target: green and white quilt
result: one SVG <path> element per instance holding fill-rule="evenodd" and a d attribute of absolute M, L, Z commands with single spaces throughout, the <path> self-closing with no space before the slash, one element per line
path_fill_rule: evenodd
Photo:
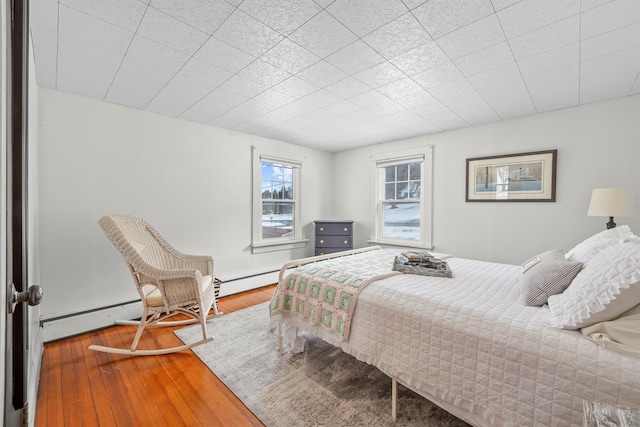
<path fill-rule="evenodd" d="M 338 335 L 341 341 L 348 341 L 351 321 L 359 293 L 371 282 L 401 273 L 397 271 L 392 271 L 393 263 L 388 251 L 377 250 L 357 255 L 332 259 L 300 266 L 283 278 L 277 287 L 270 304 L 270 313 L 272 317 L 278 315 L 288 315 L 297 316 L 308 321 L 311 326 L 319 326 Z"/>

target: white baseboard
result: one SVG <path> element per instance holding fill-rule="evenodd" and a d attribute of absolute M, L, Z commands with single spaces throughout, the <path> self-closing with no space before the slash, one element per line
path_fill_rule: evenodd
<path fill-rule="evenodd" d="M 132 302 L 101 309 L 97 309 L 80 313 L 53 318 L 41 318 L 41 324 L 43 329 L 44 343 L 76 335 L 114 325 L 116 320 L 127 320 L 139 318 L 142 314 L 142 304 L 138 302 Z M 227 282 L 223 281 L 220 288 L 220 297 L 234 294 L 261 287 L 276 283 L 278 279 L 278 271 L 243 278 L 231 279 Z"/>
<path fill-rule="evenodd" d="M 41 319 L 41 324 L 44 331 L 44 342 L 48 342 L 64 338 L 94 330 L 114 325 L 116 320 L 127 320 L 139 318 L 142 314 L 142 302 L 138 302 L 128 303 L 103 309 L 96 309 L 92 311 L 85 312 L 49 319 Z"/>
<path fill-rule="evenodd" d="M 243 278 L 235 279 L 231 279 L 227 281 L 223 281 L 220 288 L 220 296 L 226 296 L 277 283 L 278 279 L 279 271 L 271 272 Z"/>

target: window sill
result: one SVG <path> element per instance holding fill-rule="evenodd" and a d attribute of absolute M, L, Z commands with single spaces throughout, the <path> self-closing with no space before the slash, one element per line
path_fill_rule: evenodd
<path fill-rule="evenodd" d="M 377 240 L 371 239 L 366 242 L 376 245 L 387 246 L 391 246 L 405 248 L 412 248 L 426 250 L 433 250 L 433 245 L 426 245 L 416 242 L 404 241 L 382 240 Z"/>
<path fill-rule="evenodd" d="M 294 249 L 305 248 L 309 240 L 310 239 L 300 239 L 296 240 L 292 240 L 273 242 L 263 242 L 255 243 L 251 245 L 253 255 L 254 254 L 265 253 L 269 252 Z"/>

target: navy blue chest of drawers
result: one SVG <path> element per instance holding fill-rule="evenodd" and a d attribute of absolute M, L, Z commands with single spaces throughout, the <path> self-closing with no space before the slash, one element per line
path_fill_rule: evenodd
<path fill-rule="evenodd" d="M 315 255 L 323 255 L 348 250 L 353 249 L 353 221 L 319 220 L 314 221 L 315 227 Z"/>

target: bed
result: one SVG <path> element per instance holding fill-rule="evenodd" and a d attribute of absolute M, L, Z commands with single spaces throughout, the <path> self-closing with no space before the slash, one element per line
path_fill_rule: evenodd
<path fill-rule="evenodd" d="M 289 263 L 282 268 L 280 281 L 270 305 L 272 328 L 283 327 L 288 343 L 299 352 L 303 347 L 299 332 L 314 334 L 359 359 L 375 366 L 387 375 L 472 425 L 526 426 L 554 426 L 583 425 L 583 406 L 585 402 L 598 402 L 630 408 L 640 408 L 640 360 L 627 343 L 620 344 L 597 327 L 606 321 L 613 323 L 640 302 L 640 241 L 628 228 L 620 227 L 618 231 L 600 233 L 584 241 L 558 259 L 558 251 L 541 254 L 519 266 L 443 256 L 453 273 L 451 279 L 393 272 L 391 268 L 399 249 L 366 248 L 355 254 L 335 258 L 315 257 Z M 331 319 L 320 316 L 314 322 L 301 299 L 287 301 L 288 311 L 283 309 L 284 293 L 300 291 L 298 283 L 328 270 L 358 274 L 363 272 L 367 263 L 380 266 L 358 291 L 346 334 Z M 553 272 L 566 271 L 564 262 L 578 265 L 559 286 L 557 277 L 544 283 L 544 305 L 527 306 L 523 277 L 538 278 L 550 264 Z M 586 291 L 592 302 L 567 308 L 571 299 L 579 298 Z M 614 261 L 624 266 L 615 268 L 617 273 L 607 273 L 607 264 Z M 629 253 L 629 260 L 621 262 L 620 257 Z M 535 300 L 540 303 L 539 288 Z M 611 283 L 620 282 L 614 290 Z"/>

